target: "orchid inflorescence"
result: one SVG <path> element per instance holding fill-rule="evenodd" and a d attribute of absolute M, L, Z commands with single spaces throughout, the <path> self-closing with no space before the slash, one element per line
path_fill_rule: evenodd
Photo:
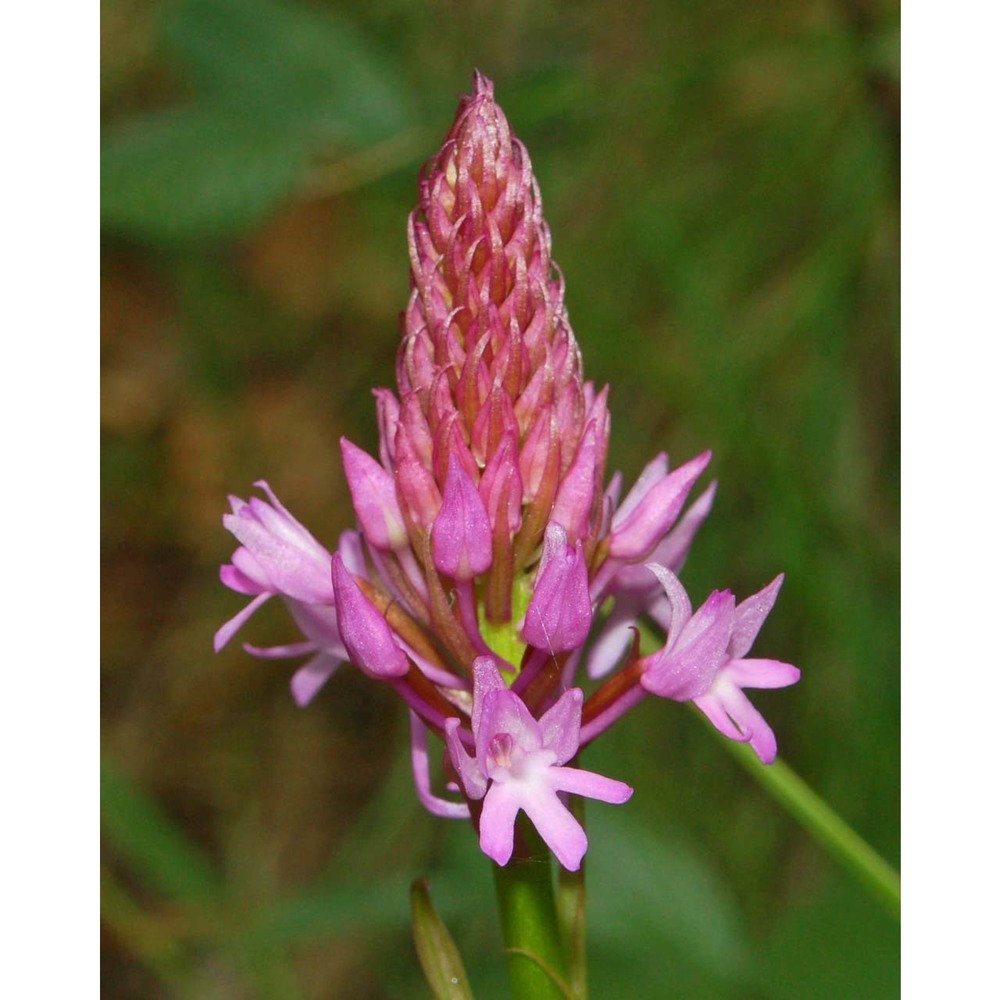
<path fill-rule="evenodd" d="M 474 819 L 484 853 L 502 866 L 512 857 L 515 818 L 522 809 L 564 867 L 577 870 L 588 845 L 584 830 L 565 804 L 566 793 L 621 804 L 633 794 L 629 785 L 573 766 L 580 751 L 649 694 L 694 703 L 725 736 L 749 743 L 765 764 L 777 755 L 774 734 L 743 690 L 793 685 L 800 671 L 785 662 L 745 657 L 776 599 L 783 577 L 738 604 L 730 591 L 714 591 L 696 611 L 677 575 L 714 500 L 714 482 L 683 511 L 711 456 L 706 452 L 671 471 L 665 453 L 652 459 L 624 498 L 620 473 L 604 484 L 610 425 L 607 390 L 583 379 L 581 355 L 565 310 L 563 280 L 551 257 L 551 240 L 527 151 L 513 135 L 488 79 L 476 73 L 474 93 L 463 98 L 442 148 L 425 167 L 408 229 L 412 287 L 396 362 L 397 391 L 374 389 L 379 431 L 378 458 L 342 438 L 343 463 L 358 527 L 344 532 L 332 554 L 284 508 L 266 482 L 257 483 L 266 498 L 233 499 L 223 523 L 241 543 L 220 575 L 227 586 L 254 599 L 214 637 L 217 651 L 272 596 L 282 597 L 305 639 L 287 646 L 245 649 L 265 659 L 310 655 L 290 681 L 295 701 L 305 706 L 344 661 L 394 688 L 409 707 L 415 785 L 422 804 L 439 816 Z M 640 656 L 636 625 L 648 618 L 667 634 L 662 649 Z M 430 731 L 444 742 L 445 789 L 434 792 L 428 751 Z M 589 696 L 574 684 L 581 670 L 591 679 Z"/>

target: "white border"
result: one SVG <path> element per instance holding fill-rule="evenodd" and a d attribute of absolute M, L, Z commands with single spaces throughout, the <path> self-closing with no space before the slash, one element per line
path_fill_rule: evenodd
<path fill-rule="evenodd" d="M 999 159 L 997 133 L 997 14 L 994 4 L 909 4 L 904 8 L 903 35 L 903 641 L 903 996 L 983 996 L 995 989 L 997 838 L 996 710 L 1000 664 L 995 645 L 1000 616 L 996 608 L 998 492 L 994 474 L 998 453 L 1000 374 L 998 366 L 1000 261 L 997 249 Z"/>

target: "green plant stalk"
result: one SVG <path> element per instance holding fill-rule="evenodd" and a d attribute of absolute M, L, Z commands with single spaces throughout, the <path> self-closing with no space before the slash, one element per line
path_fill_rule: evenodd
<path fill-rule="evenodd" d="M 719 736 L 721 742 L 758 783 L 767 791 L 852 875 L 868 889 L 894 917 L 899 918 L 901 911 L 901 887 L 899 874 L 787 765 L 780 759 L 769 765 L 763 765 L 749 745 Z"/>
<path fill-rule="evenodd" d="M 574 1000 L 587 1000 L 586 963 L 586 896 L 585 881 L 586 855 L 577 872 L 571 872 L 559 866 L 557 875 L 556 904 L 564 953 L 568 964 L 569 982 Z M 570 796 L 568 807 L 577 820 L 585 827 L 585 799 L 580 796 Z"/>
<path fill-rule="evenodd" d="M 561 945 L 553 885 L 550 854 L 531 824 L 521 815 L 516 825 L 514 854 L 506 866 L 493 865 L 502 933 L 508 957 L 508 968 L 512 1000 L 573 1000 L 565 981 L 565 962 Z"/>

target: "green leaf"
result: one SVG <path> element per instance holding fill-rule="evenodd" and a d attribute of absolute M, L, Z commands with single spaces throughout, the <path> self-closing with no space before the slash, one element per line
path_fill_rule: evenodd
<path fill-rule="evenodd" d="M 260 221 L 268 211 L 294 190 L 306 166 L 307 151 L 303 143 L 285 130 L 269 129 L 215 110 L 193 108 L 145 117 L 117 130 L 105 139 L 102 150 L 102 221 L 107 227 L 141 237 L 165 240 L 226 237 L 237 234 Z"/>
<path fill-rule="evenodd" d="M 190 74 L 202 97 L 256 122 L 308 130 L 348 144 L 363 144 L 380 139 L 413 123 L 403 90 L 388 62 L 342 18 L 279 0 L 186 0 L 177 7 L 166 26 L 166 40 Z"/>
<path fill-rule="evenodd" d="M 867 1000 L 891 1000 L 900 996 L 900 940 L 899 925 L 858 892 L 845 880 L 840 880 L 828 891 L 798 908 L 785 913 L 760 954 L 760 981 L 766 995 L 777 1000 L 796 1000 L 805 996 L 812 1000 L 841 1000 L 846 997 L 863 997 Z"/>
<path fill-rule="evenodd" d="M 460 954 L 447 928 L 436 912 L 430 895 L 429 884 L 426 879 L 417 879 L 412 884 L 410 892 L 414 941 L 420 963 L 436 1000 L 472 1000 L 472 994 Z"/>
<path fill-rule="evenodd" d="M 901 890 L 899 874 L 787 765 L 780 758 L 769 765 L 762 764 L 749 745 L 726 738 L 709 726 L 722 745 L 735 757 L 757 782 L 773 796 L 833 858 L 885 907 L 888 913 L 898 920 L 901 912 Z"/>
<path fill-rule="evenodd" d="M 260 908 L 246 932 L 248 942 L 287 945 L 319 940 L 361 926 L 389 928 L 406 926 L 404 903 L 407 881 L 403 876 L 389 875 L 360 883 L 356 881 L 315 887 Z"/>
<path fill-rule="evenodd" d="M 128 863 L 142 880 L 163 892 L 176 901 L 203 903 L 221 895 L 222 887 L 208 859 L 166 815 L 156 802 L 133 784 L 115 765 L 105 759 L 101 765 L 101 799 L 102 833 L 108 845 Z"/>
<path fill-rule="evenodd" d="M 750 967 L 747 934 L 735 900 L 722 878 L 696 851 L 677 837 L 654 835 L 630 816 L 595 808 L 588 810 L 588 834 L 592 848 L 588 860 L 588 919 L 591 942 L 591 990 L 593 996 L 673 996 L 683 982 L 695 984 L 701 996 L 729 996 L 729 987 L 744 981 Z"/>

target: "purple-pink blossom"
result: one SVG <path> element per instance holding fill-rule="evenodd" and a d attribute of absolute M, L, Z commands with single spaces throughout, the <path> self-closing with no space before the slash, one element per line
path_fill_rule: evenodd
<path fill-rule="evenodd" d="M 584 830 L 560 798 L 560 793 L 572 793 L 617 805 L 629 800 L 634 790 L 623 782 L 566 765 L 577 753 L 583 692 L 578 688 L 569 689 L 536 721 L 521 699 L 509 690 L 494 660 L 486 655 L 475 660 L 472 722 L 475 756 L 470 756 L 459 737 L 460 719 L 452 718 L 445 724 L 448 751 L 469 798 L 483 801 L 479 822 L 480 844 L 484 852 L 501 866 L 509 861 L 514 847 L 514 826 L 517 813 L 523 809 L 563 867 L 576 871 L 588 846 Z"/>
<path fill-rule="evenodd" d="M 253 599 L 215 635 L 219 650 L 271 596 L 282 597 L 302 637 L 284 646 L 246 648 L 261 657 L 309 657 L 291 681 L 296 701 L 308 704 L 344 660 L 397 693 L 409 709 L 414 777 L 420 801 L 437 815 L 477 821 L 481 847 L 499 865 L 511 858 L 516 816 L 523 811 L 565 867 L 577 869 L 588 843 L 564 801 L 572 793 L 620 805 L 632 794 L 627 784 L 579 769 L 572 763 L 585 747 L 648 695 L 695 703 L 727 737 L 750 742 L 763 761 L 775 759 L 774 733 L 742 692 L 745 688 L 786 686 L 798 680 L 798 669 L 780 661 L 746 657 L 776 597 L 781 578 L 739 605 L 728 590 L 716 590 L 695 612 L 678 576 L 716 495 L 714 483 L 694 492 L 711 459 L 707 450 L 672 469 L 665 452 L 653 458 L 624 497 L 620 473 L 606 481 L 611 425 L 609 388 L 586 380 L 530 158 L 494 99 L 493 83 L 476 73 L 473 92 L 461 99 L 454 122 L 419 178 L 418 201 L 406 227 L 411 279 L 395 366 L 395 388 L 374 389 L 379 444 L 372 455 L 343 438 L 340 451 L 356 522 L 329 552 L 259 483 L 267 499 L 233 500 L 223 522 L 240 544 L 221 574 L 226 586 Z M 642 656 L 636 638 L 639 621 L 655 624 L 666 634 L 661 650 Z M 429 740 L 436 739 L 445 761 L 444 788 L 436 788 Z"/>
<path fill-rule="evenodd" d="M 801 675 L 797 667 L 777 660 L 744 658 L 776 600 L 783 579 L 781 575 L 764 589 L 737 605 L 730 591 L 715 591 L 695 613 L 678 578 L 664 567 L 653 564 L 648 567 L 662 585 L 669 604 L 669 617 L 665 625 L 668 637 L 663 649 L 638 661 L 643 670 L 641 684 L 648 692 L 678 701 L 693 701 L 720 731 L 734 740 L 748 741 L 764 764 L 773 762 L 777 749 L 773 731 L 743 692 L 743 688 L 780 688 L 796 683 Z"/>

